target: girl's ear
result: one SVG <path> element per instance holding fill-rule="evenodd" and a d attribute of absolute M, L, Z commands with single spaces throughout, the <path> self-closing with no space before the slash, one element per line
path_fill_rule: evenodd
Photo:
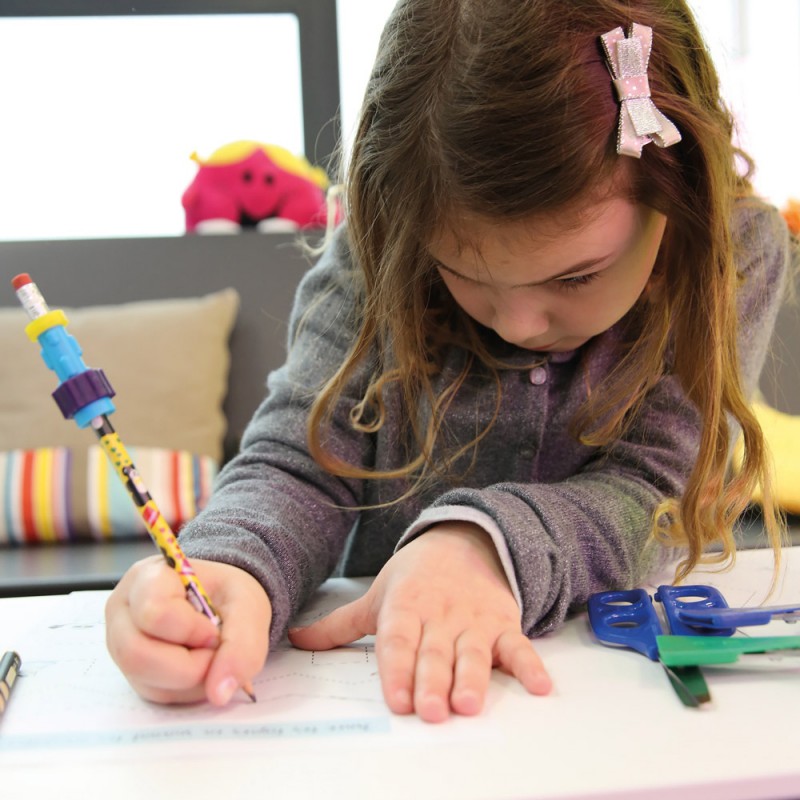
<path fill-rule="evenodd" d="M 646 303 L 650 303 L 659 302 L 662 297 L 666 281 L 667 261 L 665 250 L 667 249 L 668 239 L 670 231 L 670 222 L 668 217 L 667 219 L 666 226 L 662 236 L 658 251 L 653 268 L 641 296 L 641 300 Z"/>
<path fill-rule="evenodd" d="M 641 294 L 641 302 L 646 303 L 657 303 L 661 298 L 665 281 L 665 276 L 663 263 L 663 259 L 657 259 L 656 263 Z"/>

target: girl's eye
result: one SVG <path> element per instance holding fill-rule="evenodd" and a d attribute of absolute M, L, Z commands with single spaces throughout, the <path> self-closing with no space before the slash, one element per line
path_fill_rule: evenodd
<path fill-rule="evenodd" d="M 557 281 L 558 288 L 565 290 L 576 290 L 588 284 L 599 277 L 602 272 L 595 272 L 588 274 L 561 279 Z"/>
<path fill-rule="evenodd" d="M 483 285 L 469 277 L 456 272 L 450 270 L 440 265 L 438 265 L 439 270 L 456 279 L 457 281 L 465 283 L 469 285 L 479 286 Z"/>

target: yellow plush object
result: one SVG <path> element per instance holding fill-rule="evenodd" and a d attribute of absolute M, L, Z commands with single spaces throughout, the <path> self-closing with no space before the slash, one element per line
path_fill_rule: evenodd
<path fill-rule="evenodd" d="M 760 424 L 774 460 L 775 474 L 775 493 L 777 501 L 784 510 L 793 514 L 800 514 L 800 417 L 781 412 L 760 401 L 755 401 L 753 405 L 753 409 Z M 740 438 L 734 454 L 734 463 L 737 469 L 741 466 L 743 448 Z M 761 494 L 758 489 L 752 498 L 756 503 L 761 502 Z"/>
<path fill-rule="evenodd" d="M 800 200 L 794 199 L 789 199 L 782 213 L 790 229 L 795 235 L 800 236 Z"/>
<path fill-rule="evenodd" d="M 314 183 L 325 191 L 329 185 L 329 180 L 325 171 L 320 167 L 311 165 L 304 157 L 295 155 L 286 149 L 276 145 L 257 142 L 249 140 L 240 140 L 219 147 L 206 159 L 202 159 L 195 151 L 190 158 L 200 166 L 226 166 L 243 161 L 256 150 L 260 149 L 274 162 L 281 168 Z"/>

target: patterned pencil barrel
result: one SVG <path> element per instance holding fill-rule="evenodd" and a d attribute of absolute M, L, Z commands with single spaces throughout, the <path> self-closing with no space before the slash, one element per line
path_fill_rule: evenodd
<path fill-rule="evenodd" d="M 100 444 L 136 507 L 151 537 L 168 563 L 179 575 L 184 585 L 189 600 L 195 608 L 217 624 L 221 622 L 208 596 L 196 577 L 192 566 L 180 547 L 176 537 L 146 487 L 119 436 L 105 417 L 93 422 Z"/>
<path fill-rule="evenodd" d="M 19 656 L 16 652 L 11 651 L 5 653 L 0 660 L 0 715 L 4 712 L 10 697 L 11 691 L 18 675 L 21 665 L 21 660 Z"/>

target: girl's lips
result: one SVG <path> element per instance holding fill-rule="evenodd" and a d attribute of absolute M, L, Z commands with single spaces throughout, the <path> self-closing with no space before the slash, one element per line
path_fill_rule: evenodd
<path fill-rule="evenodd" d="M 558 342 L 553 342 L 547 345 L 541 346 L 537 345 L 532 347 L 525 348 L 532 351 L 537 352 L 546 352 L 551 350 Z"/>
<path fill-rule="evenodd" d="M 571 352 L 584 345 L 591 337 L 571 337 L 567 336 L 556 340 L 546 345 L 525 348 L 535 352 L 564 353 Z"/>

